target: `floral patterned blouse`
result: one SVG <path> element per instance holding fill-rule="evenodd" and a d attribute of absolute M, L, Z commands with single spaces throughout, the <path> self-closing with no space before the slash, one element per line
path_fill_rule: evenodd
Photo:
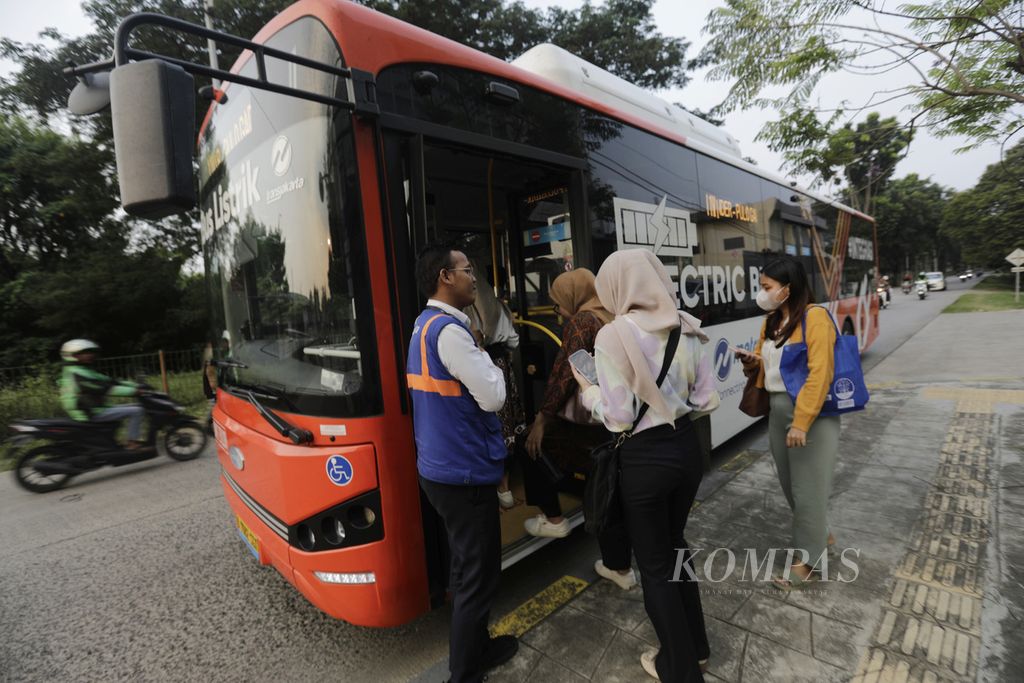
<path fill-rule="evenodd" d="M 718 407 L 720 400 L 715 384 L 710 357 L 704 344 L 696 336 L 682 335 L 667 374 L 661 386 L 661 392 L 673 415 L 672 422 L 687 414 L 695 417 L 712 411 Z M 597 349 L 595 360 L 599 384 L 590 387 L 580 395 L 582 403 L 610 432 L 623 432 L 630 429 L 639 411 L 640 402 L 610 358 Z M 669 334 L 648 334 L 627 317 L 655 379 L 660 374 Z M 668 420 L 649 409 L 635 431 L 639 432 L 663 424 L 670 424 Z"/>
<path fill-rule="evenodd" d="M 584 349 L 593 355 L 596 336 L 603 324 L 596 315 L 584 310 L 572 316 L 563 327 L 562 345 L 555 359 L 545 391 L 541 411 L 548 416 L 556 416 L 561 412 L 566 403 L 580 388 L 572 372 L 568 357 L 577 350 Z"/>

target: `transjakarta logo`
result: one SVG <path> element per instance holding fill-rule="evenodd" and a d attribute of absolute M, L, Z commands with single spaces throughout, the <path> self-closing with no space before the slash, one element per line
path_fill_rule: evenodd
<path fill-rule="evenodd" d="M 246 160 L 229 171 L 228 177 L 233 179 L 229 185 L 220 187 L 215 191 L 209 204 L 209 209 L 201 212 L 201 240 L 205 242 L 218 230 L 235 218 L 241 218 L 244 212 L 262 199 L 258 187 L 259 167 L 253 167 L 250 161 Z"/>
<path fill-rule="evenodd" d="M 689 212 L 666 207 L 667 195 L 656 205 L 614 197 L 613 200 L 618 248 L 648 248 L 659 256 L 693 256 L 693 248 L 697 243 L 696 225 L 692 222 Z"/>
<path fill-rule="evenodd" d="M 733 360 L 733 355 L 729 348 L 729 344 L 727 340 L 723 338 L 718 341 L 715 348 L 714 357 L 714 367 L 716 376 L 719 381 L 725 381 L 729 375 L 732 368 Z"/>
<path fill-rule="evenodd" d="M 271 155 L 273 170 L 276 176 L 280 177 L 285 175 L 289 170 L 292 158 L 292 149 L 286 136 L 281 135 L 277 138 L 273 144 Z"/>

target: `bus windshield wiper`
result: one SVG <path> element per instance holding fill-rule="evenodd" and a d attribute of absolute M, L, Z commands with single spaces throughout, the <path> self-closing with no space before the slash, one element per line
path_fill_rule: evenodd
<path fill-rule="evenodd" d="M 277 398 L 274 394 L 263 393 L 263 387 L 255 387 L 251 389 L 239 386 L 224 387 L 230 393 L 246 400 L 252 404 L 263 418 L 283 436 L 287 437 L 296 445 L 313 442 L 313 432 L 303 428 L 294 426 L 260 403 L 257 394 L 271 398 Z"/>

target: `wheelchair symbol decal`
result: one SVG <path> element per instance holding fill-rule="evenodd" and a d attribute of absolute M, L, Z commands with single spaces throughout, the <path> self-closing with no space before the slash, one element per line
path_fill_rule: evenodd
<path fill-rule="evenodd" d="M 354 472 L 351 464 L 343 455 L 333 455 L 326 461 L 326 469 L 327 475 L 331 482 L 338 486 L 346 486 L 351 482 Z"/>

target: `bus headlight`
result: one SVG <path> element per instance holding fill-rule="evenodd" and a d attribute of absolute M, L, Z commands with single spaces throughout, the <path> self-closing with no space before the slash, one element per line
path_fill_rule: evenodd
<path fill-rule="evenodd" d="M 323 583 L 352 585 L 361 584 L 372 584 L 376 582 L 375 574 L 373 572 L 357 573 L 337 573 L 314 571 L 314 575 Z"/>

